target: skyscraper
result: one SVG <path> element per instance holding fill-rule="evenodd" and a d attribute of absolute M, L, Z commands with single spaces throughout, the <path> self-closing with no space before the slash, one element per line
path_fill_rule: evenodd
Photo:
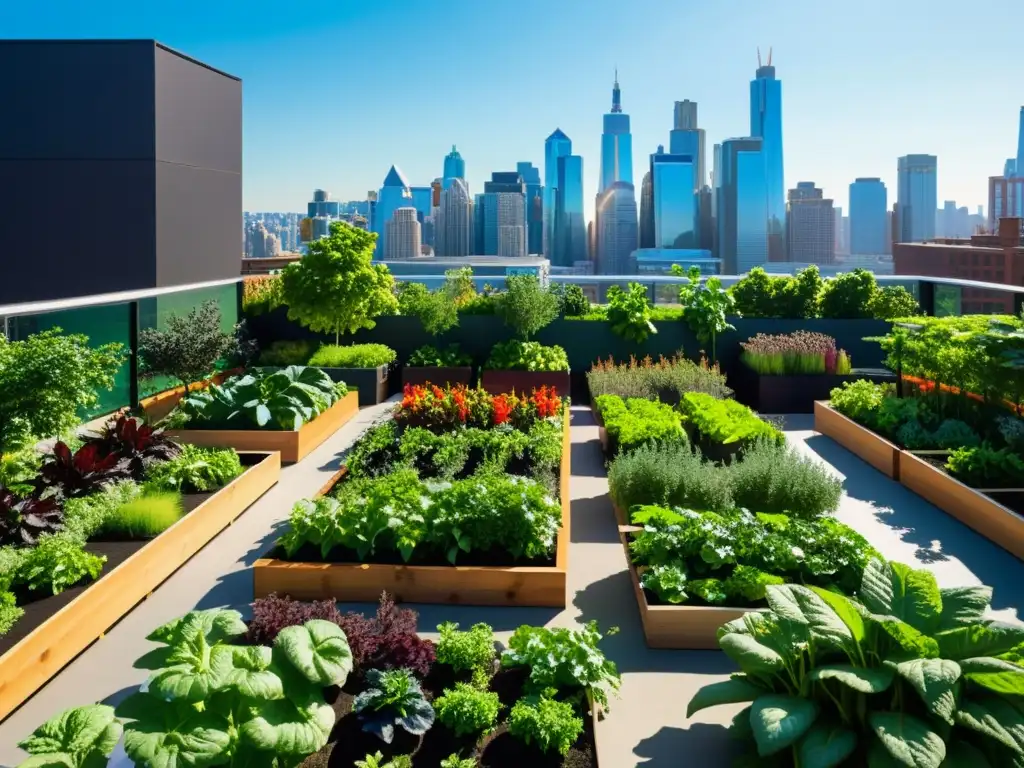
<path fill-rule="evenodd" d="M 465 161 L 457 150 L 454 144 L 451 151 L 444 159 L 442 182 L 443 189 L 447 189 L 455 178 L 465 179 Z"/>
<path fill-rule="evenodd" d="M 483 194 L 478 196 L 475 216 L 478 222 L 476 228 L 483 240 L 475 245 L 480 254 L 517 257 L 526 255 L 526 186 L 518 172 L 494 172 L 490 181 L 485 182 Z"/>
<path fill-rule="evenodd" d="M 767 200 L 768 230 L 768 257 L 770 261 L 784 261 L 784 228 L 786 212 L 783 154 L 782 101 L 781 81 L 776 78 L 775 68 L 772 64 L 772 56 L 769 50 L 767 64 L 762 65 L 759 52 L 758 59 L 759 66 L 754 79 L 750 84 L 750 102 L 751 136 L 762 138 L 762 154 L 765 165 L 765 185 Z"/>
<path fill-rule="evenodd" d="M 898 242 L 919 242 L 934 238 L 937 203 L 937 157 L 929 155 L 907 155 L 898 159 L 897 224 Z"/>
<path fill-rule="evenodd" d="M 413 207 L 398 207 L 385 225 L 387 244 L 384 253 L 384 261 L 403 260 L 410 259 L 421 255 L 421 225 L 417 217 L 417 210 Z"/>
<path fill-rule="evenodd" d="M 998 231 L 1000 218 L 1024 218 L 1024 176 L 1009 177 L 989 177 L 989 206 L 988 229 L 992 232 Z"/>
<path fill-rule="evenodd" d="M 381 187 L 374 211 L 373 226 L 378 235 L 375 254 L 375 258 L 383 258 L 386 251 L 387 228 L 386 223 L 391 220 L 394 212 L 398 208 L 412 205 L 412 194 L 411 189 L 403 174 L 396 166 L 392 165 Z"/>
<path fill-rule="evenodd" d="M 318 189 L 314 190 L 313 201 L 307 203 L 307 217 L 311 218 L 318 217 L 327 217 L 335 219 L 341 216 L 341 202 L 331 200 L 329 191 Z"/>
<path fill-rule="evenodd" d="M 519 162 L 516 169 L 526 186 L 527 250 L 529 254 L 543 254 L 543 202 L 541 197 L 543 188 L 541 181 L 540 170 L 530 162 Z"/>
<path fill-rule="evenodd" d="M 595 273 L 600 274 L 628 274 L 629 256 L 638 248 L 637 208 L 634 188 L 631 183 L 616 181 L 598 195 L 595 211 L 597 223 L 595 229 L 594 240 L 596 244 L 595 263 Z"/>
<path fill-rule="evenodd" d="M 823 191 L 812 182 L 798 182 L 797 187 L 789 191 L 787 213 L 787 248 L 789 261 L 803 263 L 826 265 L 834 263 L 835 247 L 835 218 L 832 200 L 824 198 Z"/>
<path fill-rule="evenodd" d="M 1015 173 L 1024 177 L 1024 105 L 1020 110 L 1019 123 L 1018 144 L 1015 168 Z"/>
<path fill-rule="evenodd" d="M 653 184 L 650 170 L 646 170 L 642 182 L 641 189 L 639 215 L 639 247 L 643 249 L 654 248 L 654 220 L 653 197 Z"/>
<path fill-rule="evenodd" d="M 602 192 L 618 181 L 633 184 L 632 151 L 632 141 L 629 115 L 622 112 L 621 101 L 621 93 L 616 72 L 613 90 L 611 112 L 604 115 L 601 145 L 601 165 L 598 193 Z"/>
<path fill-rule="evenodd" d="M 556 129 L 545 141 L 543 204 L 544 229 L 543 234 L 543 253 L 554 265 L 555 243 L 556 203 L 558 188 L 559 158 L 571 155 L 572 151 L 572 142 L 560 129 Z"/>
<path fill-rule="evenodd" d="M 706 138 L 705 131 L 698 127 L 698 104 L 685 99 L 683 102 L 675 102 L 674 115 L 674 126 L 670 133 L 669 149 L 672 155 L 688 155 L 693 157 L 695 162 L 695 174 L 694 181 L 695 191 L 699 191 L 706 183 Z"/>
<path fill-rule="evenodd" d="M 438 257 L 465 257 L 473 254 L 473 202 L 464 179 L 457 178 L 452 180 L 451 185 L 441 193 L 440 205 L 438 209 L 435 238 L 436 242 L 435 252 Z"/>
<path fill-rule="evenodd" d="M 850 254 L 855 255 L 876 255 L 886 253 L 888 200 L 886 187 L 879 177 L 862 177 L 855 180 L 849 187 L 850 213 Z"/>
<path fill-rule="evenodd" d="M 555 225 L 554 239 L 555 243 L 553 255 L 550 259 L 552 266 L 573 266 L 575 262 L 588 260 L 588 252 L 586 227 L 583 208 L 583 157 L 570 154 L 557 157 L 556 165 Z"/>
<path fill-rule="evenodd" d="M 742 274 L 764 264 L 768 257 L 768 225 L 766 176 L 767 166 L 762 151 L 763 139 L 756 137 L 725 139 L 716 155 L 716 159 L 720 158 L 720 166 L 714 171 L 717 198 L 716 215 L 718 234 L 718 254 L 722 262 L 722 274 Z"/>
<path fill-rule="evenodd" d="M 698 197 L 695 191 L 696 161 L 693 156 L 668 153 L 657 153 L 651 157 L 651 169 L 653 192 L 654 232 L 654 247 L 672 249 L 696 249 L 700 247 Z"/>

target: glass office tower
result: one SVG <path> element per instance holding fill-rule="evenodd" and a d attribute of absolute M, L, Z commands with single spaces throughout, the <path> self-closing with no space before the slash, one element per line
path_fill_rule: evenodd
<path fill-rule="evenodd" d="M 572 142 L 560 129 L 556 129 L 545 141 L 544 183 L 543 194 L 543 215 L 544 219 L 543 242 L 543 253 L 554 265 L 556 206 L 556 200 L 558 189 L 558 164 L 559 158 L 572 155 Z"/>
<path fill-rule="evenodd" d="M 442 189 L 448 189 L 453 179 L 458 178 L 465 179 L 465 162 L 461 155 L 457 150 L 454 144 L 450 153 L 444 157 L 442 184 Z"/>
<path fill-rule="evenodd" d="M 611 111 L 604 115 L 601 145 L 601 167 L 598 193 L 602 192 L 616 182 L 633 183 L 632 152 L 632 141 L 629 115 L 622 112 L 621 101 L 621 91 L 616 77 L 613 87 L 613 95 Z"/>
<path fill-rule="evenodd" d="M 898 159 L 897 219 L 897 230 L 898 242 L 920 242 L 934 238 L 937 206 L 937 157 L 929 155 L 907 155 Z"/>
<path fill-rule="evenodd" d="M 595 270 L 597 274 L 629 274 L 630 257 L 637 248 L 638 242 L 638 230 L 637 207 L 633 185 L 625 182 L 614 182 L 611 186 L 598 195 L 595 210 L 597 224 L 595 236 Z"/>
<path fill-rule="evenodd" d="M 757 137 L 728 139 L 720 145 L 720 174 L 716 172 L 718 248 L 724 274 L 742 274 L 757 266 L 763 265 L 768 259 L 768 231 L 766 167 L 762 149 L 762 140 Z"/>
<path fill-rule="evenodd" d="M 543 188 L 539 169 L 533 166 L 531 162 L 518 162 L 517 171 L 526 185 L 527 246 L 528 254 L 543 254 L 543 205 L 541 196 Z"/>
<path fill-rule="evenodd" d="M 373 231 L 378 232 L 378 239 L 376 245 L 375 258 L 380 259 L 385 252 L 386 229 L 385 224 L 392 219 L 395 209 L 412 205 L 412 194 L 411 189 L 402 172 L 393 165 L 390 169 L 380 189 L 374 213 L 373 224 Z"/>
<path fill-rule="evenodd" d="M 1024 176 L 1024 106 L 1022 106 L 1020 111 L 1019 124 L 1018 147 L 1016 161 L 1014 167 L 1015 174 Z"/>
<path fill-rule="evenodd" d="M 876 255 L 885 253 L 887 245 L 887 215 L 888 211 L 887 188 L 880 178 L 858 178 L 849 186 L 850 213 L 849 217 L 850 235 L 850 255 Z"/>
<path fill-rule="evenodd" d="M 554 252 L 550 259 L 552 266 L 571 266 L 578 261 L 584 261 L 588 258 L 587 233 L 583 207 L 583 157 L 576 155 L 557 157 L 557 174 L 556 178 Z"/>
<path fill-rule="evenodd" d="M 655 240 L 654 248 L 698 249 L 700 244 L 697 196 L 694 190 L 696 167 L 695 157 L 689 155 L 657 154 L 652 157 L 651 171 L 652 175 Z"/>
<path fill-rule="evenodd" d="M 786 214 L 786 203 L 783 156 L 782 103 L 781 81 L 776 78 L 776 72 L 769 53 L 768 63 L 758 68 L 754 79 L 750 84 L 750 101 L 751 137 L 762 138 L 762 153 L 765 165 L 765 184 L 767 207 L 769 246 L 769 261 L 785 261 L 784 229 Z"/>

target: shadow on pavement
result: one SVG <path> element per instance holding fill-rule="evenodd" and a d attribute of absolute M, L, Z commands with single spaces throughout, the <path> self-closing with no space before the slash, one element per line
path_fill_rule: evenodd
<path fill-rule="evenodd" d="M 696 723 L 685 729 L 664 726 L 652 736 L 640 741 L 633 751 L 640 759 L 637 763 L 637 768 L 677 768 L 682 765 L 690 764 L 696 766 L 727 766 L 738 751 L 735 743 L 725 726 Z M 713 763 L 705 760 L 713 754 Z M 685 707 L 685 702 L 680 702 L 680 706 Z"/>

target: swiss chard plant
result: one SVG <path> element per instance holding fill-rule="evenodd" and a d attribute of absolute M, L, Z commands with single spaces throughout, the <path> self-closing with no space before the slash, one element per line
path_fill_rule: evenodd
<path fill-rule="evenodd" d="M 913 767 L 1021 765 L 1024 760 L 1024 714 L 1019 707 L 1024 693 L 1024 667 L 1020 666 L 1024 626 L 986 619 L 992 589 L 983 586 L 939 589 L 931 573 L 876 559 L 866 569 L 857 600 L 814 587 L 790 584 L 767 587 L 769 611 L 750 613 L 721 627 L 718 634 L 720 647 L 740 668 L 742 673 L 700 689 L 688 705 L 688 717 L 709 706 L 750 702 L 734 719 L 732 728 L 747 744 L 753 763 L 762 766 L 909 766 Z"/>
<path fill-rule="evenodd" d="M 169 425 L 198 429 L 242 429 L 297 430 L 333 405 L 347 392 L 344 385 L 334 383 L 326 373 L 314 367 L 290 366 L 281 370 L 253 369 L 243 376 L 230 378 L 222 385 L 214 385 L 183 398 L 177 409 L 169 417 Z"/>
<path fill-rule="evenodd" d="M 53 490 L 58 497 L 69 499 L 93 494 L 118 481 L 131 479 L 131 472 L 129 460 L 113 453 L 106 455 L 97 443 L 87 443 L 74 452 L 63 441 L 58 441 L 54 446 L 51 454 L 42 465 L 39 479 L 42 486 Z"/>
<path fill-rule="evenodd" d="M 374 734 L 389 744 L 393 741 L 396 725 L 413 735 L 422 735 L 433 725 L 435 717 L 434 707 L 424 697 L 419 681 L 406 668 L 386 671 L 371 669 L 366 672 L 367 689 L 358 695 L 353 702 L 353 711 L 357 713 L 362 721 L 364 730 Z"/>
<path fill-rule="evenodd" d="M 0 545 L 32 546 L 37 542 L 41 534 L 55 532 L 63 527 L 64 518 L 63 509 L 54 496 L 43 499 L 31 496 L 23 498 L 0 486 Z"/>
<path fill-rule="evenodd" d="M 116 456 L 125 461 L 132 478 L 138 481 L 143 479 L 148 468 L 156 463 L 169 461 L 180 454 L 180 447 L 167 436 L 162 429 L 151 427 L 124 413 L 120 413 L 105 424 L 99 434 L 86 440 L 86 445 L 96 445 L 100 456 Z"/>

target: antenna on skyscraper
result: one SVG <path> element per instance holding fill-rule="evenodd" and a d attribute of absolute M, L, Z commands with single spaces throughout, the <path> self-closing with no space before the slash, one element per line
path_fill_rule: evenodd
<path fill-rule="evenodd" d="M 762 65 L 760 50 L 759 46 L 758 45 L 757 51 L 758 63 L 758 64 L 759 69 Z"/>
<path fill-rule="evenodd" d="M 772 47 L 770 47 L 768 57 L 768 62 L 767 64 L 769 67 L 772 66 Z"/>

